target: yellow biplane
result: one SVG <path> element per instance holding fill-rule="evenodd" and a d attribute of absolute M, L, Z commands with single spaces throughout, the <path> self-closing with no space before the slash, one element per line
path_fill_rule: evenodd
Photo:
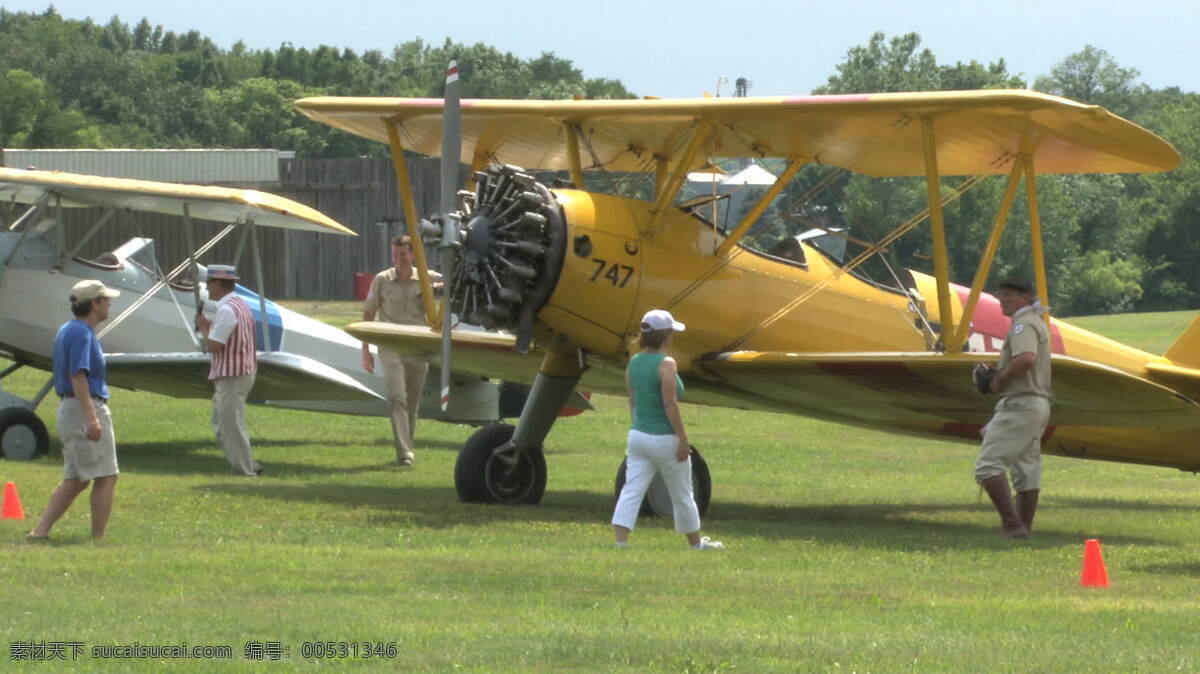
<path fill-rule="evenodd" d="M 982 91 L 688 100 L 566 101 L 462 100 L 460 137 L 443 138 L 443 99 L 323 98 L 300 99 L 295 106 L 311 119 L 390 145 L 411 232 L 420 239 L 403 153 L 469 157 L 474 187 L 460 192 L 456 212 L 426 232 L 444 233 L 460 219 L 451 309 L 470 321 L 510 329 L 515 337 L 453 332 L 454 370 L 534 384 L 518 425 L 484 427 L 464 444 L 454 475 L 460 498 L 470 501 L 538 502 L 547 475 L 541 446 L 563 401 L 575 387 L 623 395 L 623 367 L 636 348 L 639 316 L 650 308 L 666 308 L 689 326 L 672 344 L 692 403 L 797 414 L 892 431 L 976 442 L 996 400 L 976 393 L 968 375 L 974 363 L 994 360 L 1009 326 L 994 298 L 982 291 L 1012 205 L 1024 183 L 1037 288 L 1048 306 L 1036 187 L 1038 174 L 1157 172 L 1176 168 L 1180 155 L 1164 140 L 1105 109 L 1031 91 Z M 1200 466 L 1200 320 L 1162 356 L 1143 352 L 1048 317 L 1052 330 L 1055 402 L 1044 446 L 1046 453 L 1197 470 Z M 878 177 L 917 176 L 927 179 L 928 208 L 852 259 L 836 259 L 811 239 L 790 241 L 791 254 L 748 246 L 745 236 L 798 171 L 811 163 Z M 686 175 L 715 158 L 781 158 L 787 167 L 734 226 L 720 228 L 678 198 Z M 1007 187 L 971 287 L 950 283 L 942 206 L 990 175 L 1007 176 Z M 856 274 L 857 265 L 926 218 L 931 226 L 932 274 L 902 269 L 893 288 Z M 357 338 L 404 353 L 437 358 L 444 329 L 357 322 L 346 329 Z M 589 171 L 644 171 L 655 186 L 652 200 L 640 200 L 580 190 Z M 566 171 L 571 183 L 551 190 L 524 169 Z M 697 461 L 697 501 L 706 507 L 710 480 L 702 461 Z M 432 327 L 439 312 L 426 285 L 426 309 Z M 965 177 L 953 190 L 941 182 L 948 175 Z"/>

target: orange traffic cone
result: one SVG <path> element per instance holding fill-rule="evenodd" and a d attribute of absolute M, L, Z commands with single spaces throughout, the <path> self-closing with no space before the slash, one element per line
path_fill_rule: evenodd
<path fill-rule="evenodd" d="M 1109 581 L 1099 542 L 1097 539 L 1090 539 L 1086 541 L 1080 582 L 1083 587 L 1109 587 Z"/>
<path fill-rule="evenodd" d="M 5 483 L 3 497 L 3 503 L 0 509 L 0 519 L 13 519 L 24 520 L 24 513 L 15 484 L 10 481 Z"/>

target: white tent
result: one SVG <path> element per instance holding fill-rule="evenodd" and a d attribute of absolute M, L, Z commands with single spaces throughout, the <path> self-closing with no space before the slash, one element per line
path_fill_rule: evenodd
<path fill-rule="evenodd" d="M 725 185 L 755 185 L 768 186 L 776 183 L 776 177 L 769 171 L 757 164 L 752 164 L 732 175 L 726 177 L 719 182 Z"/>
<path fill-rule="evenodd" d="M 687 181 L 694 183 L 714 183 L 721 184 L 726 176 L 708 171 L 696 171 L 687 174 Z"/>

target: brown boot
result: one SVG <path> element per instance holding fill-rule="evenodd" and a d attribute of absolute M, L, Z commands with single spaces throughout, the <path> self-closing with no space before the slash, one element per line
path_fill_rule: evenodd
<path fill-rule="evenodd" d="M 1022 522 L 1030 533 L 1032 532 L 1032 526 L 1039 499 L 1039 490 L 1030 490 L 1017 493 L 1015 507 Z"/>
<path fill-rule="evenodd" d="M 1007 478 L 1003 475 L 997 475 L 980 483 L 989 496 L 1001 519 L 1001 528 L 1000 535 L 1006 538 L 1026 538 L 1029 534 L 1029 530 L 1021 521 L 1014 506 Z"/>

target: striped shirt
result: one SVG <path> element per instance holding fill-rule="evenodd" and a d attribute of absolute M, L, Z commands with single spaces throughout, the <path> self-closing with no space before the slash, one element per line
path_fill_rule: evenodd
<path fill-rule="evenodd" d="M 209 379 L 256 374 L 257 368 L 255 342 L 255 322 L 251 311 L 244 301 L 231 292 L 218 302 L 217 308 L 208 339 L 226 345 L 222 353 L 213 353 Z"/>

